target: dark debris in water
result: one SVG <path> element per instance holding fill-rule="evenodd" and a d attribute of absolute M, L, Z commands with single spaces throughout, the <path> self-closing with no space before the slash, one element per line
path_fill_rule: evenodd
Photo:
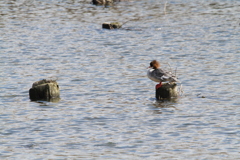
<path fill-rule="evenodd" d="M 198 96 L 196 97 L 201 98 L 205 98 L 207 97 L 200 94 L 202 93 L 196 95 Z"/>
<path fill-rule="evenodd" d="M 111 142 L 107 142 L 109 143 L 98 144 L 94 146 L 102 146 L 111 147 L 115 147 L 116 145 L 116 143 Z"/>
<path fill-rule="evenodd" d="M 35 144 L 29 144 L 25 145 L 21 145 L 25 148 L 32 149 L 37 145 Z"/>

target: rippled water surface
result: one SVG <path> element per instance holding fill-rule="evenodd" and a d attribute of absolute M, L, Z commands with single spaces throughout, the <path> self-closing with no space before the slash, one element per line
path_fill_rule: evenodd
<path fill-rule="evenodd" d="M 240 1 L 234 0 L 205 1 L 181 0 L 172 1 L 138 0 L 117 3 L 107 7 L 91 5 L 90 0 L 37 0 L 33 1 L 23 0 L 0 0 L 0 7 L 0 142 L 0 159 L 111 159 L 238 159 L 240 155 L 240 65 L 239 61 L 240 57 Z M 156 102 L 155 97 L 155 83 L 146 77 L 146 69 L 153 58 L 159 60 L 164 68 L 177 68 L 177 74 L 183 87 L 183 95 L 174 101 Z M 28 92 L 32 83 L 44 78 L 56 79 L 60 87 L 61 100 L 57 102 L 30 102 Z M 118 21 L 124 23 L 122 29 L 116 30 L 105 30 L 101 28 L 101 23 Z"/>

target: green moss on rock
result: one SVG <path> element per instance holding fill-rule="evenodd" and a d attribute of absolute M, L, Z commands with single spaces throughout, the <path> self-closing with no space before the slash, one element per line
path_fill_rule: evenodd
<path fill-rule="evenodd" d="M 118 29 L 122 27 L 122 24 L 118 22 L 106 22 L 102 24 L 102 28 L 107 29 Z"/>
<path fill-rule="evenodd" d="M 158 88 L 156 91 L 156 99 L 158 100 L 162 99 L 166 99 L 167 97 L 167 99 L 171 98 L 176 97 L 178 96 L 177 85 L 176 83 L 164 83 L 163 82 L 162 87 Z"/>
<path fill-rule="evenodd" d="M 44 79 L 40 81 L 34 82 L 31 89 L 29 89 L 29 93 L 30 99 L 34 101 L 37 100 L 42 100 L 51 101 L 53 99 L 59 99 L 60 97 L 60 92 L 59 87 L 56 81 L 52 80 L 48 80 Z"/>

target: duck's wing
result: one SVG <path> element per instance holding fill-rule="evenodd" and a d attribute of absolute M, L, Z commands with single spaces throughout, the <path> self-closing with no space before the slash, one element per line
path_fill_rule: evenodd
<path fill-rule="evenodd" d="M 152 78 L 153 76 L 156 80 L 157 79 L 162 82 L 163 81 L 164 71 L 161 69 L 156 69 L 152 71 Z"/>
<path fill-rule="evenodd" d="M 162 69 L 158 68 L 159 69 L 155 69 L 153 72 L 154 76 L 155 77 L 161 81 L 162 82 L 167 82 L 165 81 L 173 82 L 177 82 L 178 81 L 176 77 L 173 76 L 169 73 L 163 71 Z"/>

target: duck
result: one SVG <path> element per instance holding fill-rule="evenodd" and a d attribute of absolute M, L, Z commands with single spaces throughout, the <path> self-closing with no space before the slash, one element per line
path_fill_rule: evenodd
<path fill-rule="evenodd" d="M 157 100 L 169 99 L 178 97 L 178 90 L 176 82 L 179 82 L 177 78 L 170 72 L 166 72 L 160 68 L 160 63 L 156 60 L 154 60 L 150 62 L 150 66 L 148 68 L 147 74 L 148 78 L 155 82 L 156 82 L 160 83 L 156 85 L 156 95 L 155 95 Z M 165 83 L 162 83 L 163 82 Z"/>
<path fill-rule="evenodd" d="M 155 82 L 158 82 L 160 84 L 163 82 L 167 82 L 171 83 L 174 82 L 178 82 L 177 78 L 170 73 L 172 72 L 166 72 L 160 68 L 160 63 L 156 60 L 154 60 L 150 62 L 150 66 L 148 68 L 147 74 L 148 78 Z"/>
<path fill-rule="evenodd" d="M 148 78 L 155 82 L 156 82 L 160 83 L 156 85 L 156 99 L 159 100 L 166 99 L 170 99 L 178 96 L 177 86 L 176 82 L 179 82 L 175 75 L 174 77 L 171 72 L 164 72 L 160 67 L 160 63 L 156 60 L 152 60 L 154 61 L 151 61 L 150 65 L 148 68 L 147 74 Z M 165 83 L 162 83 L 163 82 Z"/>

